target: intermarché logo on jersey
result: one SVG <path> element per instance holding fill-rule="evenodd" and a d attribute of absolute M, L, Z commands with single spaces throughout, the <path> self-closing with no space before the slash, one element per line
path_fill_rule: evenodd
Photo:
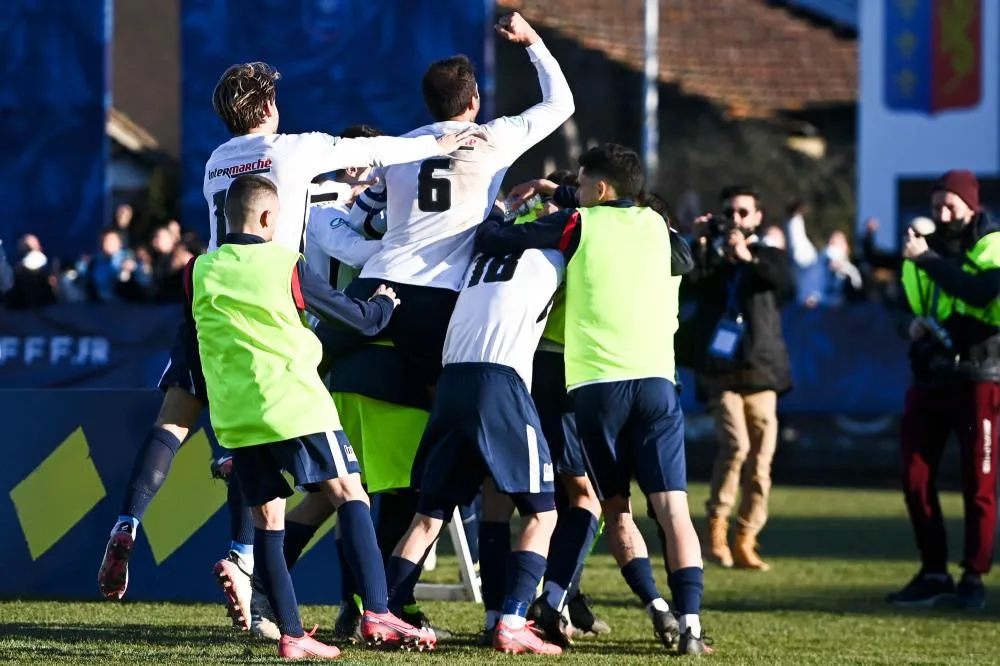
<path fill-rule="evenodd" d="M 272 159 L 259 159 L 255 161 L 224 168 L 213 169 L 209 171 L 208 176 L 210 180 L 220 176 L 233 177 L 240 175 L 246 175 L 264 173 L 270 170 L 272 163 Z"/>

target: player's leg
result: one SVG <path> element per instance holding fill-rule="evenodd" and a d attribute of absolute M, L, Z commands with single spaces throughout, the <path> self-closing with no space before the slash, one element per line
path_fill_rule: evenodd
<path fill-rule="evenodd" d="M 625 381 L 596 384 L 578 388 L 573 392 L 578 430 L 582 444 L 585 464 L 595 491 L 601 499 L 607 541 L 625 581 L 646 609 L 658 637 L 668 648 L 677 642 L 678 632 L 676 620 L 657 586 L 645 542 L 634 521 L 629 500 L 633 458 L 629 449 L 618 444 L 628 426 L 638 383 Z"/>
<path fill-rule="evenodd" d="M 680 632 L 679 651 L 683 654 L 711 653 L 711 640 L 705 635 L 700 622 L 700 607 L 704 584 L 704 577 L 700 543 L 690 515 L 687 493 L 683 414 L 675 384 L 665 379 L 643 379 L 633 383 L 636 388 L 632 419 L 620 445 L 632 451 L 636 479 L 643 493 L 647 496 L 665 536 L 672 597 L 679 615 Z"/>
<path fill-rule="evenodd" d="M 204 403 L 195 395 L 182 350 L 175 348 L 159 386 L 166 392 L 157 420 L 145 436 L 134 463 L 118 517 L 111 532 L 99 572 L 98 581 L 102 595 L 109 600 L 119 600 L 125 595 L 129 577 L 128 561 L 132 552 L 139 524 L 147 508 L 165 480 L 174 457 L 204 408 Z"/>
<path fill-rule="evenodd" d="M 254 547 L 256 566 L 255 574 L 273 612 L 280 633 L 278 656 L 291 659 L 311 658 L 334 659 L 340 655 L 336 647 L 326 645 L 312 638 L 314 631 L 306 634 L 302 626 L 293 583 L 284 555 L 285 499 L 293 494 L 281 472 L 282 467 L 281 456 L 276 455 L 281 449 L 296 448 L 297 444 L 293 442 L 242 448 L 234 451 L 234 471 L 246 504 L 251 506 L 255 528 Z M 245 617 L 244 628 L 249 629 L 249 618 Z M 230 596 L 230 606 L 235 612 L 236 608 Z"/>
<path fill-rule="evenodd" d="M 325 495 L 337 511 L 337 519 L 343 535 L 342 540 L 344 555 L 358 587 L 364 609 L 361 631 L 368 644 L 419 649 L 433 649 L 436 640 L 432 632 L 412 627 L 388 612 L 388 598 L 385 571 L 377 543 L 368 497 L 363 488 L 357 459 L 342 431 L 300 437 L 298 448 L 281 451 L 283 467 L 290 471 L 300 485 L 315 485 Z"/>
<path fill-rule="evenodd" d="M 494 648 L 500 651 L 510 653 L 527 653 L 557 655 L 562 653 L 562 646 L 544 641 L 526 624 L 527 611 L 546 569 L 546 559 L 557 520 L 553 491 L 534 493 L 518 493 L 510 496 L 522 519 L 522 530 L 508 560 L 508 582 L 501 617 L 495 631 Z M 484 503 L 492 501 L 484 485 Z"/>
<path fill-rule="evenodd" d="M 241 485 L 238 477 L 232 473 L 234 463 L 231 457 L 227 456 L 213 463 L 213 476 L 225 478 L 227 485 L 227 508 L 229 513 L 231 542 L 227 555 L 216 563 L 213 568 L 213 573 L 219 585 L 228 596 L 229 591 L 236 593 L 239 609 L 239 616 L 232 616 L 235 625 L 239 627 L 239 617 L 251 617 L 251 629 L 255 634 L 277 641 L 280 637 L 276 625 L 254 621 L 253 575 L 255 563 L 253 548 L 255 530 L 252 511 L 244 502 Z"/>
<path fill-rule="evenodd" d="M 510 520 L 515 507 L 512 501 L 507 495 L 497 492 L 493 480 L 488 478 L 484 483 L 483 494 L 483 510 L 482 519 L 479 524 L 480 562 L 480 575 L 483 599 L 486 615 L 484 630 L 480 634 L 479 644 L 483 646 L 492 646 L 496 626 L 501 618 L 505 599 L 508 574 L 507 568 L 511 549 L 511 531 Z"/>

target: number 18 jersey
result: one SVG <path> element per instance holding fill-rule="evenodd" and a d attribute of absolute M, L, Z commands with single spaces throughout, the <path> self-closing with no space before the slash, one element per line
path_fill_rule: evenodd
<path fill-rule="evenodd" d="M 559 251 L 552 249 L 527 249 L 523 253 L 493 257 L 479 254 L 469 266 L 449 324 L 443 352 L 443 364 L 481 362 L 500 364 L 513 368 L 530 389 L 534 354 L 544 329 L 553 296 L 565 274 L 565 259 Z"/>

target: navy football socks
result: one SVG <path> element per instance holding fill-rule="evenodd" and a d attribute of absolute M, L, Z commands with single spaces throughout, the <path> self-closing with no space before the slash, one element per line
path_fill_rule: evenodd
<path fill-rule="evenodd" d="M 340 571 L 341 599 L 341 605 L 348 603 L 354 603 L 354 597 L 358 593 L 357 586 L 344 550 L 343 538 L 338 525 L 335 543 Z"/>
<path fill-rule="evenodd" d="M 386 567 L 386 575 L 387 585 L 390 593 L 388 605 L 390 610 L 397 615 L 402 613 L 404 606 L 408 604 L 422 570 L 420 564 L 397 556 L 391 556 Z"/>
<path fill-rule="evenodd" d="M 227 506 L 230 520 L 231 536 L 231 544 L 230 549 L 244 555 L 252 554 L 252 547 L 255 531 L 251 509 L 244 504 L 238 479 L 234 473 L 228 480 L 227 497 Z"/>
<path fill-rule="evenodd" d="M 291 576 L 286 565 L 283 550 L 284 530 L 265 530 L 257 529 L 254 536 L 255 574 L 264 590 L 271 608 L 275 614 L 277 624 L 282 634 L 294 637 L 300 637 L 304 635 Z"/>
<path fill-rule="evenodd" d="M 163 485 L 175 456 L 181 445 L 180 440 L 163 428 L 153 427 L 147 432 L 133 466 L 120 514 L 130 516 L 140 521 L 152 500 Z"/>
<path fill-rule="evenodd" d="M 497 620 L 503 607 L 507 585 L 507 566 L 510 553 L 511 530 L 509 522 L 489 522 L 481 521 L 478 528 L 478 538 L 480 545 L 480 571 L 483 601 L 487 613 L 494 613 Z"/>
<path fill-rule="evenodd" d="M 700 611 L 700 606 L 704 588 L 704 573 L 701 567 L 686 567 L 672 572 L 669 578 L 669 584 L 674 604 L 678 612 L 683 615 L 698 615 Z"/>
<path fill-rule="evenodd" d="M 640 598 L 644 606 L 648 606 L 656 599 L 661 597 L 656 588 L 650 558 L 640 558 L 636 557 L 621 568 L 621 572 L 630 589 Z"/>
<path fill-rule="evenodd" d="M 545 571 L 546 559 L 542 555 L 529 551 L 515 551 L 510 553 L 509 559 L 507 596 L 503 605 L 501 622 L 512 629 L 519 629 L 524 626 L 526 612 L 533 599 L 538 585 Z"/>
<path fill-rule="evenodd" d="M 303 551 L 320 527 L 296 522 L 286 521 L 285 528 L 284 551 L 284 556 L 288 569 L 291 570 L 295 566 Z"/>
<path fill-rule="evenodd" d="M 567 598 L 569 589 L 578 572 L 582 570 L 584 561 L 593 543 L 598 527 L 598 520 L 590 511 L 575 506 L 560 514 L 552 537 L 542 596 L 548 605 L 557 611 L 561 610 Z"/>
<path fill-rule="evenodd" d="M 343 503 L 338 510 L 338 520 L 341 530 L 343 551 L 359 590 L 364 610 L 379 614 L 387 612 L 387 588 L 386 573 L 379 550 L 369 506 L 363 502 L 355 500 Z"/>

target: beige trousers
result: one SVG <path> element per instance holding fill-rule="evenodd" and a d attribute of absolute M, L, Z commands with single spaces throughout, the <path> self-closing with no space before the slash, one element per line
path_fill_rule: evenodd
<path fill-rule="evenodd" d="M 740 488 L 742 493 L 738 514 L 738 522 L 742 531 L 756 537 L 767 521 L 769 493 L 771 486 L 771 467 L 777 444 L 778 426 L 776 412 L 777 396 L 775 391 L 764 391 L 751 394 L 742 394 L 726 391 L 710 404 L 715 420 L 719 448 L 714 465 L 709 498 L 706 505 L 709 517 L 729 518 Z"/>

